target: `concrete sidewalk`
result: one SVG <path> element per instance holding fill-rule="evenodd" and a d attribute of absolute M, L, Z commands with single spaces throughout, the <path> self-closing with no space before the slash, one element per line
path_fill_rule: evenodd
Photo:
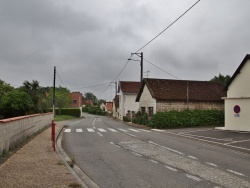
<path fill-rule="evenodd" d="M 37 187 L 41 188 L 70 187 L 77 187 L 78 184 L 80 188 L 80 185 L 66 167 L 52 147 L 51 136 L 51 128 L 48 128 L 37 136 L 14 154 L 4 163 L 0 167 L 0 188 L 32 188 Z M 62 125 L 56 124 L 56 134 L 62 127 Z"/>

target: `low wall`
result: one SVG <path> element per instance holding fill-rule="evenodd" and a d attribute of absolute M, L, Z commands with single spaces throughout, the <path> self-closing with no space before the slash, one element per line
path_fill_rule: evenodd
<path fill-rule="evenodd" d="M 22 116 L 13 118 L 5 119 L 0 120 L 0 155 L 5 151 L 9 151 L 9 149 L 17 145 L 28 137 L 32 135 L 47 126 L 50 125 L 53 119 L 53 113 L 49 113 L 45 114 L 37 114 L 26 116 Z"/>

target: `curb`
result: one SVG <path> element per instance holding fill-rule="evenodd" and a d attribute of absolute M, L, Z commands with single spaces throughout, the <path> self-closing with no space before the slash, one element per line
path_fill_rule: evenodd
<path fill-rule="evenodd" d="M 75 178 L 81 186 L 81 187 L 86 188 L 99 188 L 99 186 L 88 177 L 77 165 L 72 163 L 72 161 L 66 153 L 62 147 L 61 141 L 62 143 L 63 130 L 65 129 L 66 125 L 64 125 L 60 130 L 57 135 L 56 138 L 56 151 L 58 155 L 65 165 L 70 172 Z M 71 167 L 72 166 L 74 167 Z"/>

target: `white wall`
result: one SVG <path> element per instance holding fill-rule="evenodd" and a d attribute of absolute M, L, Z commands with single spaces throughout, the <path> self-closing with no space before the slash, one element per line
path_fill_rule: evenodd
<path fill-rule="evenodd" d="M 235 130 L 246 131 L 250 131 L 250 99 L 225 99 L 225 129 L 228 130 Z M 236 116 L 234 112 L 234 107 L 235 105 L 239 105 L 241 109 L 239 116 Z"/>
<path fill-rule="evenodd" d="M 0 154 L 2 154 L 3 150 L 8 151 L 12 147 L 13 147 L 20 142 L 24 140 L 28 137 L 42 129 L 46 126 L 51 125 L 53 118 L 53 114 L 51 113 L 47 113 L 49 114 L 39 114 L 27 116 L 13 118 L 0 120 Z"/>
<path fill-rule="evenodd" d="M 250 86 L 249 88 L 250 82 L 250 60 L 248 60 L 244 65 L 244 66 L 241 70 L 239 74 L 238 74 L 230 85 L 227 92 L 227 96 L 228 98 L 233 97 L 250 97 Z"/>
<path fill-rule="evenodd" d="M 153 107 L 153 112 L 155 115 L 156 111 L 156 99 L 155 99 L 151 96 L 150 91 L 149 91 L 147 86 L 145 85 L 142 93 L 140 99 L 139 104 L 139 108 L 144 107 L 146 107 L 146 112 L 148 112 L 148 107 Z"/>
<path fill-rule="evenodd" d="M 126 115 L 128 111 L 128 110 L 137 112 L 139 108 L 139 102 L 135 102 L 135 101 L 137 94 L 125 94 L 121 92 L 120 94 L 119 101 L 120 102 L 119 105 L 119 117 L 122 121 L 124 115 L 125 117 Z"/>
<path fill-rule="evenodd" d="M 230 85 L 227 92 L 227 98 L 225 98 L 225 130 L 229 130 L 250 131 L 250 85 L 249 87 L 250 79 L 250 60 L 248 60 L 244 65 L 241 70 L 239 74 L 235 77 L 233 81 Z M 238 116 L 236 115 L 234 111 L 234 107 L 235 105 L 239 105 L 241 109 L 241 110 Z"/>

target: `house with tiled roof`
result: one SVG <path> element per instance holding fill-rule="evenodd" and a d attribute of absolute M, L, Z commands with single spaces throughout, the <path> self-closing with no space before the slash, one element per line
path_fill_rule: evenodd
<path fill-rule="evenodd" d="M 119 119 L 123 119 L 123 116 L 129 116 L 129 114 L 133 112 L 137 112 L 139 108 L 139 103 L 135 101 L 136 98 L 141 86 L 141 82 L 125 81 L 120 81 L 118 86 L 119 104 L 119 112 L 118 117 Z"/>
<path fill-rule="evenodd" d="M 144 78 L 142 85 L 138 94 L 136 98 L 136 102 L 139 102 L 139 108 L 142 113 L 148 113 L 149 116 L 151 116 L 157 112 L 160 112 L 174 110 L 180 111 L 188 109 L 193 110 L 197 109 L 200 110 L 208 110 L 212 109 L 223 110 L 224 108 L 224 104 L 222 98 L 224 96 L 223 89 L 224 88 L 223 84 L 217 82 L 205 81 L 178 80 L 163 79 Z"/>
<path fill-rule="evenodd" d="M 224 129 L 229 130 L 250 131 L 250 118 L 249 114 L 250 110 L 250 88 L 248 84 L 250 83 L 250 54 L 247 54 L 229 81 L 224 90 L 227 92 L 227 97 L 223 98 L 225 101 L 225 125 Z"/>

